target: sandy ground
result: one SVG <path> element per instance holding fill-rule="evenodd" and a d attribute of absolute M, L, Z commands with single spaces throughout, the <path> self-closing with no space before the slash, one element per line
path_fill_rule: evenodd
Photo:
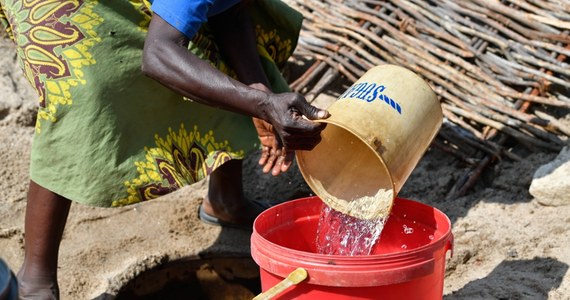
<path fill-rule="evenodd" d="M 455 240 L 453 256 L 447 260 L 444 293 L 444 299 L 570 299 L 570 232 L 570 205 L 555 207 L 542 206 L 527 192 L 536 168 L 556 158 L 557 153 L 528 153 L 517 146 L 512 149 L 525 158 L 521 162 L 501 161 L 493 164 L 485 173 L 469 195 L 455 199 L 445 199 L 449 189 L 466 172 L 464 165 L 436 149 L 429 150 L 406 183 L 399 196 L 416 200 L 436 207 L 448 215 L 452 222 Z M 122 288 L 139 274 L 168 262 L 185 261 L 207 257 L 249 257 L 249 232 L 206 225 L 197 219 L 197 208 L 205 192 L 205 184 L 202 182 L 157 200 L 124 208 L 106 209 L 73 205 L 61 245 L 59 273 L 62 299 L 113 299 Z M 15 62 L 11 46 L 5 41 L 0 41 L 0 187 L 2 194 L 0 209 L 0 255 L 15 272 L 23 262 L 23 229 L 28 179 L 28 168 L 36 98 Z M 285 176 L 275 179 L 260 174 L 255 166 L 255 155 L 247 160 L 246 184 L 249 196 L 276 202 L 303 196 L 310 192 L 295 168 Z M 323 96 L 323 103 L 331 99 Z"/>

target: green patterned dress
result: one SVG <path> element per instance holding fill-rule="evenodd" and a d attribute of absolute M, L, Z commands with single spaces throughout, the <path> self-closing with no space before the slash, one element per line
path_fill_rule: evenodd
<path fill-rule="evenodd" d="M 106 1 L 72 0 L 0 0 L 0 21 L 16 44 L 17 52 L 22 69 L 39 96 L 39 107 L 31 157 L 30 176 L 36 183 L 64 197 L 83 204 L 106 207 L 126 205 L 156 198 L 203 179 L 223 163 L 232 159 L 241 159 L 248 152 L 259 148 L 259 142 L 251 118 L 199 104 L 182 97 L 142 74 L 141 69 L 143 45 L 151 15 L 150 6 L 146 0 L 110 0 Z M 258 1 L 252 13 L 257 25 L 258 49 L 274 91 L 280 92 L 289 90 L 287 84 L 279 72 L 295 48 L 302 18 L 300 14 L 278 1 Z M 210 62 L 223 72 L 234 76 L 220 58 L 205 24 L 190 45 L 189 50 Z"/>

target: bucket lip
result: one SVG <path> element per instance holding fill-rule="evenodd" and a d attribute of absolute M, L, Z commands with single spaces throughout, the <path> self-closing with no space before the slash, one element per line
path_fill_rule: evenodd
<path fill-rule="evenodd" d="M 279 255 L 292 258 L 302 257 L 309 259 L 311 264 L 317 264 L 330 265 L 332 259 L 338 265 L 349 261 L 352 265 L 356 261 L 366 264 L 372 261 L 378 262 L 378 260 L 391 260 L 385 263 L 392 263 L 396 261 L 419 257 L 424 253 L 431 253 L 433 248 L 439 248 L 444 244 L 453 239 L 451 222 L 448 216 L 435 207 L 430 206 L 414 200 L 396 197 L 393 202 L 399 201 L 410 202 L 417 205 L 429 207 L 433 209 L 444 218 L 445 221 L 449 224 L 448 228 L 444 234 L 434 242 L 415 248 L 392 253 L 375 254 L 356 256 L 334 255 L 327 255 L 292 249 L 274 243 L 264 238 L 257 230 L 257 224 L 259 217 L 254 221 L 253 232 L 251 238 L 252 243 L 256 242 L 270 247 L 274 250 L 286 250 Z M 311 196 L 293 200 L 279 204 L 268 209 L 269 210 L 296 202 L 309 201 L 323 201 L 317 196 Z"/>
<path fill-rule="evenodd" d="M 370 150 L 376 157 L 380 162 L 384 170 L 384 173 L 389 177 L 390 187 L 392 194 L 392 200 L 390 204 L 389 211 L 391 210 L 395 201 L 397 197 L 398 191 L 396 191 L 394 178 L 392 173 L 388 167 L 386 163 L 380 154 L 376 151 L 356 132 L 340 123 L 333 120 L 325 119 L 315 120 L 313 122 L 331 124 L 336 126 L 350 133 L 354 136 Z M 306 174 L 301 162 L 304 160 L 298 158 L 303 155 L 299 150 L 295 151 L 296 158 L 299 168 L 301 174 L 314 193 L 322 199 L 324 197 L 318 193 L 316 188 L 313 186 L 313 182 L 309 178 L 308 174 Z"/>

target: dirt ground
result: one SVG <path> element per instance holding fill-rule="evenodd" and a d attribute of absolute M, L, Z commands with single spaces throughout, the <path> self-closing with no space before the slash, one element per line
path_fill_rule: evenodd
<path fill-rule="evenodd" d="M 512 149 L 525 158 L 518 162 L 504 160 L 490 166 L 467 196 L 446 200 L 449 189 L 466 172 L 466 167 L 452 157 L 436 149 L 429 150 L 404 186 L 399 196 L 422 202 L 440 209 L 451 218 L 455 240 L 452 257 L 447 260 L 444 293 L 444 299 L 570 299 L 570 232 L 570 205 L 555 207 L 543 206 L 529 194 L 528 190 L 534 173 L 540 166 L 553 160 L 558 153 L 530 153 L 517 146 Z M 199 221 L 197 215 L 198 206 L 205 192 L 206 183 L 202 182 L 156 200 L 124 208 L 105 209 L 73 205 L 61 245 L 59 274 L 62 299 L 112 299 L 128 283 L 139 274 L 168 262 L 205 257 L 247 257 L 249 253 L 249 232 L 206 225 Z M 32 138 L 36 98 L 15 62 L 13 47 L 4 40 L 0 40 L 0 187 L 2 194 L 0 209 L 0 256 L 16 272 L 23 260 L 24 217 L 26 202 L 30 148 Z M 249 196 L 268 201 L 278 202 L 299 197 L 311 193 L 296 169 L 277 179 L 262 175 L 255 167 L 255 154 L 246 161 L 247 171 L 245 182 Z M 321 104 L 331 100 L 324 95 Z M 566 116 L 562 121 L 570 123 L 570 117 Z"/>

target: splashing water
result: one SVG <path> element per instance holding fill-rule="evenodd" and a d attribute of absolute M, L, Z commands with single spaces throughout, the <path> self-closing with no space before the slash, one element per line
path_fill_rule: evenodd
<path fill-rule="evenodd" d="M 387 218 L 373 219 L 366 220 L 353 217 L 335 210 L 324 204 L 320 217 L 318 225 L 316 243 L 318 254 L 354 256 L 359 255 L 370 255 L 375 245 L 379 242 L 380 236 L 386 222 Z"/>

